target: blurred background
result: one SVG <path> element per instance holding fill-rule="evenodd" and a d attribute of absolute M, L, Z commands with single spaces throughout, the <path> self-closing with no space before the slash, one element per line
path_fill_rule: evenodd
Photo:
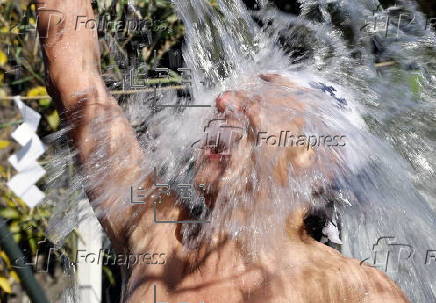
<path fill-rule="evenodd" d="M 65 194 L 68 190 L 68 182 L 56 188 L 47 186 L 49 175 L 42 177 L 36 185 L 46 194 L 47 202 L 42 206 L 30 207 L 10 190 L 6 184 L 16 173 L 8 161 L 9 157 L 20 149 L 20 145 L 11 138 L 11 133 L 23 122 L 22 117 L 13 101 L 13 96 L 21 96 L 26 105 L 39 113 L 42 117 L 36 133 L 42 140 L 61 129 L 61 122 L 57 111 L 45 88 L 44 66 L 36 29 L 37 20 L 34 3 L 28 0 L 1 0 L 0 5 L 0 201 L 0 218 L 11 234 L 29 264 L 34 263 L 33 272 L 36 279 L 45 291 L 50 302 L 62 302 L 61 295 L 65 288 L 74 285 L 74 269 L 71 264 L 81 237 L 79 230 L 71 233 L 63 242 L 60 248 L 44 238 L 55 204 L 65 198 Z M 97 19 L 101 56 L 102 74 L 109 89 L 115 93 L 120 104 L 124 103 L 132 91 L 132 83 L 128 81 L 130 69 L 139 66 L 147 71 L 146 86 L 152 87 L 156 84 L 172 86 L 183 83 L 183 77 L 178 68 L 183 67 L 183 60 L 181 55 L 184 33 L 184 27 L 173 11 L 170 1 L 160 0 L 94 0 L 93 5 Z M 0 248 L 0 302 L 29 302 L 14 266 L 14 261 Z M 107 264 L 101 267 L 102 302 L 118 302 L 121 292 L 121 273 L 116 265 Z M 283 11 L 297 15 L 301 12 L 299 2 L 290 0 L 269 1 Z M 431 0 L 418 0 L 419 7 L 427 16 L 436 17 L 436 2 Z M 43 166 L 53 161 L 54 151 L 49 148 L 37 161 Z M 169 68 L 169 76 L 164 82 L 154 70 L 156 66 Z M 348 29 L 338 20 L 333 20 L 334 25 L 346 35 Z M 246 5 L 251 9 L 256 10 L 256 0 L 245 0 Z M 393 5 L 395 1 L 386 0 L 381 2 L 383 6 Z M 103 247 L 110 250 L 110 243 L 103 239 Z M 216 0 L 210 0 L 211 5 L 216 7 Z M 126 25 L 125 20 L 129 20 L 131 26 Z M 322 18 L 314 14 L 313 19 Z M 374 53 L 380 50 L 374 47 Z M 71 167 L 71 175 L 75 168 Z"/>

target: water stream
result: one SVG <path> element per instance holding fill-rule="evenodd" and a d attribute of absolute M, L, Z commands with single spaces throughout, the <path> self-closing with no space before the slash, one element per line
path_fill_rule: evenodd
<path fill-rule="evenodd" d="M 383 7 L 375 0 L 328 1 L 324 0 L 300 1 L 301 16 L 283 14 L 262 0 L 257 11 L 249 12 L 239 0 L 218 0 L 219 12 L 204 1 L 194 0 L 173 0 L 174 6 L 186 29 L 183 59 L 192 76 L 191 105 L 213 105 L 216 97 L 225 90 L 243 89 L 260 94 L 264 85 L 258 74 L 273 73 L 284 75 L 303 88 L 319 88 L 298 98 L 306 105 L 304 133 L 312 135 L 339 134 L 346 138 L 346 148 L 334 149 L 319 147 L 316 160 L 323 165 L 289 179 L 286 186 L 279 185 L 271 179 L 275 159 L 254 148 L 250 151 L 259 161 L 255 164 L 246 159 L 245 169 L 231 179 L 218 195 L 217 206 L 208 216 L 212 223 L 203 228 L 203 236 L 223 228 L 235 237 L 251 238 L 250 252 L 267 247 L 275 228 L 282 226 L 287 214 L 303 201 L 317 205 L 327 202 L 313 197 L 313 183 L 321 184 L 330 191 L 328 201 L 332 201 L 340 223 L 342 254 L 363 260 L 387 272 L 402 288 L 413 302 L 433 302 L 436 295 L 435 261 L 436 240 L 435 231 L 436 191 L 434 184 L 436 171 L 435 36 L 426 19 L 413 2 L 403 1 L 398 6 Z M 204 125 L 217 114 L 214 107 L 166 108 L 158 110 L 149 106 L 150 94 L 131 98 L 125 110 L 131 121 L 146 121 L 146 130 L 138 136 L 151 162 L 144 175 L 156 168 L 160 179 L 191 185 L 195 174 L 194 164 L 200 152 L 192 145 L 204 136 Z M 53 221 L 53 234 L 59 240 L 73 228 L 72 215 Z M 266 103 L 262 109 L 273 115 L 292 119 L 302 114 L 286 107 Z M 159 93 L 157 104 L 176 104 L 181 101 L 173 92 Z M 259 189 L 267 189 L 268 204 L 259 205 L 253 202 Z M 234 214 L 234 209 L 249 208 L 253 214 L 241 220 Z M 71 188 L 80 188 L 86 176 L 77 178 Z M 251 190 L 241 191 L 248 183 L 255 184 Z M 55 167 L 59 177 L 62 163 L 57 163 Z M 213 87 L 205 86 L 206 81 L 214 83 Z M 55 224 L 64 221 L 62 228 Z M 389 257 L 389 265 L 382 260 Z"/>

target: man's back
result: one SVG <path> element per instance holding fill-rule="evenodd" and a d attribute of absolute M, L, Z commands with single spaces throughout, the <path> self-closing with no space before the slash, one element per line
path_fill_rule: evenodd
<path fill-rule="evenodd" d="M 167 252 L 161 264 L 133 264 L 126 288 L 125 300 L 130 303 L 149 302 L 229 303 L 286 302 L 317 302 L 408 302 L 398 287 L 383 273 L 356 260 L 344 257 L 337 251 L 314 240 L 303 231 L 289 228 L 283 234 L 281 239 L 274 241 L 277 245 L 258 252 L 246 253 L 244 244 L 230 239 L 217 240 L 193 251 L 187 249 L 178 241 L 165 240 L 161 233 L 155 235 L 149 234 L 151 240 L 159 237 L 160 241 L 147 241 L 137 233 L 139 239 L 131 241 L 137 245 L 133 254 L 141 255 L 145 252 L 154 253 Z M 168 225 L 164 234 L 171 236 L 177 233 L 177 226 Z M 146 241 L 148 245 L 142 245 Z"/>

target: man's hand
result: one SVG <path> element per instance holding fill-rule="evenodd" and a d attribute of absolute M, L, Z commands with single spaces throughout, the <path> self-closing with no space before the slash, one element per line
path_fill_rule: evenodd
<path fill-rule="evenodd" d="M 75 95 L 79 92 L 85 93 L 93 89 L 101 98 L 105 98 L 105 89 L 104 84 L 99 75 L 100 61 L 100 54 L 99 50 L 96 30 L 77 26 L 77 19 L 84 16 L 88 19 L 93 19 L 94 17 L 90 1 L 86 0 L 67 1 L 51 0 L 47 0 L 37 5 L 38 21 L 38 29 L 46 65 L 48 81 L 48 88 L 50 92 L 61 99 L 62 104 L 67 110 L 76 105 L 76 101 Z"/>

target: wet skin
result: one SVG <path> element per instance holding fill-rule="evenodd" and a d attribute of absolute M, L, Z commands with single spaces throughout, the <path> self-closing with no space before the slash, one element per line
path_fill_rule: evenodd
<path fill-rule="evenodd" d="M 250 302 L 408 302 L 401 290 L 382 273 L 353 259 L 343 257 L 336 251 L 312 239 L 305 231 L 303 220 L 306 210 L 304 206 L 297 208 L 289 217 L 281 233 L 275 234 L 277 246 L 270 250 L 260 253 L 254 261 L 244 253 L 244 244 L 223 235 L 215 237 L 208 243 L 200 244 L 192 254 L 182 244 L 179 224 L 153 224 L 151 194 L 145 198 L 145 204 L 120 208 L 116 205 L 120 200 L 104 194 L 105 189 L 113 186 L 128 187 L 141 175 L 140 164 L 146 161 L 135 135 L 117 103 L 108 93 L 99 72 L 99 52 L 96 33 L 88 29 L 75 30 L 76 15 L 94 18 L 90 3 L 84 0 L 68 1 L 49 0 L 38 6 L 46 9 L 54 9 L 63 13 L 65 19 L 56 26 L 48 26 L 50 14 L 40 11 L 38 27 L 41 38 L 47 72 L 47 88 L 62 112 L 62 118 L 72 126 L 71 137 L 78 152 L 78 160 L 85 171 L 92 172 L 97 164 L 93 158 L 102 138 L 95 133 L 96 123 L 101 117 L 110 118 L 110 123 L 101 123 L 96 126 L 104 133 L 106 157 L 119 157 L 121 167 L 113 166 L 102 175 L 95 175 L 99 180 L 99 187 L 88 187 L 87 193 L 96 213 L 104 213 L 99 218 L 114 247 L 121 253 L 139 255 L 147 252 L 164 254 L 165 264 L 133 264 L 129 266 L 124 301 L 132 303 L 152 302 L 155 288 L 158 302 L 211 302 L 215 303 Z M 207 204 L 213 208 L 215 196 L 227 176 L 243 171 L 241 159 L 247 156 L 256 140 L 256 132 L 261 130 L 275 133 L 283 129 L 299 132 L 304 125 L 303 114 L 306 106 L 297 98 L 280 92 L 285 91 L 305 90 L 280 75 L 261 75 L 263 91 L 254 93 L 246 90 L 225 92 L 216 98 L 217 111 L 227 119 L 228 123 L 239 127 L 242 120 L 249 131 L 244 139 L 230 143 L 230 157 L 224 158 L 207 149 L 198 159 L 196 183 L 211 184 Z M 261 152 L 273 155 L 277 160 L 272 177 L 278 184 L 285 185 L 289 177 L 288 165 L 292 165 L 297 174 L 316 165 L 313 150 L 299 147 L 279 149 L 264 145 Z M 175 204 L 176 196 L 166 196 L 157 208 L 159 218 L 187 218 L 186 212 Z M 270 111 L 269 105 L 286 106 L 303 115 L 290 120 Z M 264 203 L 264 196 L 261 190 L 255 203 Z M 144 184 L 144 188 L 153 188 L 151 177 Z"/>

